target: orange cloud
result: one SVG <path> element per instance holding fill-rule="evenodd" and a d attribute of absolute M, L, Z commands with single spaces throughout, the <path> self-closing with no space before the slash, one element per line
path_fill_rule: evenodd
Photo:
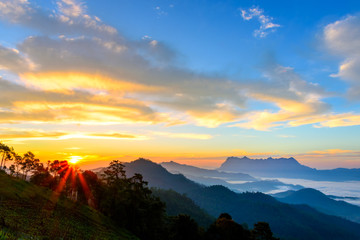
<path fill-rule="evenodd" d="M 0 128 L 0 140 L 15 141 L 17 142 L 33 140 L 55 140 L 78 139 L 118 139 L 137 140 L 141 140 L 148 139 L 148 137 L 144 135 L 140 135 L 127 133 L 105 132 L 106 133 L 88 132 L 80 132 L 60 131 L 48 131 L 33 129 L 9 128 Z"/>
<path fill-rule="evenodd" d="M 146 92 L 161 91 L 162 87 L 147 86 L 140 84 L 134 83 L 129 81 L 111 78 L 106 76 L 102 74 L 95 74 L 80 72 L 40 72 L 36 73 L 30 72 L 20 74 L 21 80 L 28 86 L 47 91 L 62 92 L 60 93 L 71 94 L 76 89 L 82 90 L 86 90 L 94 92 L 105 91 L 115 92 L 119 93 L 120 92 L 124 94 L 128 92 Z"/>
<path fill-rule="evenodd" d="M 128 105 L 126 101 L 122 104 L 115 105 L 107 104 L 101 104 L 78 102 L 28 102 L 22 101 L 20 102 L 14 102 L 12 112 L 15 113 L 19 113 L 32 116 L 34 119 L 28 118 L 27 121 L 46 122 L 75 123 L 100 125 L 109 124 L 132 123 L 140 122 L 147 123 L 157 123 L 169 120 L 166 114 L 152 112 L 144 106 L 133 104 L 132 100 Z"/>
<path fill-rule="evenodd" d="M 318 151 L 313 151 L 309 153 L 320 154 L 340 154 L 349 153 L 353 153 L 356 151 L 351 150 L 335 149 L 326 149 L 328 150 Z"/>
<path fill-rule="evenodd" d="M 214 136 L 208 134 L 204 134 L 190 133 L 181 133 L 163 132 L 152 132 L 153 135 L 157 135 L 166 137 L 175 138 L 193 139 L 206 140 L 210 139 Z"/>

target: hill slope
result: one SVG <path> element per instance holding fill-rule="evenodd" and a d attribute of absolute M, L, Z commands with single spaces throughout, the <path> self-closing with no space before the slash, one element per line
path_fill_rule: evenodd
<path fill-rule="evenodd" d="M 200 187 L 200 185 L 188 179 L 181 174 L 171 174 L 164 168 L 160 165 L 148 160 L 143 159 L 139 159 L 129 163 L 124 163 L 125 167 L 126 175 L 129 177 L 133 176 L 135 173 L 139 173 L 143 175 L 144 180 L 149 182 L 149 187 L 155 187 L 165 189 L 172 189 L 180 193 L 184 193 L 189 190 L 196 189 Z"/>
<path fill-rule="evenodd" d="M 133 172 L 137 172 L 144 175 L 151 186 L 160 187 L 165 185 L 167 189 L 171 188 L 175 190 L 179 189 L 195 202 L 199 206 L 216 218 L 221 213 L 226 212 L 233 216 L 235 221 L 241 223 L 245 222 L 250 226 L 259 221 L 263 221 L 268 222 L 275 235 L 287 239 L 307 239 L 314 240 L 331 239 L 335 240 L 339 239 L 360 239 L 360 224 L 355 223 L 338 217 L 326 215 L 304 205 L 299 206 L 282 203 L 270 196 L 259 193 L 248 193 L 238 194 L 222 186 L 216 186 L 206 187 L 195 184 L 190 180 L 191 184 L 182 177 L 180 182 L 176 182 L 176 189 L 170 186 L 175 180 L 174 175 L 168 172 L 160 165 L 147 161 L 136 161 L 131 164 Z"/>
<path fill-rule="evenodd" d="M 0 171 L 0 229 L 5 229 L 12 237 L 25 239 L 34 237 L 52 239 L 138 239 L 125 230 L 119 229 L 114 226 L 108 218 L 84 205 L 82 206 L 74 203 L 66 199 L 59 199 L 53 198 L 53 192 L 47 189 L 36 186 L 28 182 L 14 178 Z"/>
<path fill-rule="evenodd" d="M 156 188 L 152 188 L 153 195 L 159 197 L 166 205 L 166 211 L 169 216 L 175 216 L 180 214 L 184 214 L 188 215 L 194 219 L 199 225 L 206 228 L 210 226 L 216 219 L 210 215 L 205 211 L 195 204 L 194 201 L 189 198 L 184 194 L 180 194 L 172 190 L 167 190 Z"/>
<path fill-rule="evenodd" d="M 352 221 L 360 223 L 360 207 L 347 203 L 348 202 L 334 200 L 317 190 L 309 188 L 305 188 L 307 189 L 303 189 L 296 191 L 288 191 L 284 193 L 275 194 L 271 195 L 280 201 L 285 203 L 296 204 L 306 204 L 316 209 L 321 212 L 332 215 L 343 217 Z"/>
<path fill-rule="evenodd" d="M 247 193 L 237 194 L 222 186 L 212 186 L 189 192 L 188 195 L 197 204 L 214 216 L 218 215 L 223 212 L 227 212 L 231 214 L 234 220 L 240 223 L 244 222 L 251 225 L 258 221 L 264 221 L 269 223 L 271 228 L 276 236 L 286 239 L 323 240 L 330 239 L 334 240 L 351 239 L 360 239 L 360 224 L 354 223 L 338 217 L 323 214 L 309 207 L 302 205 L 290 205 L 279 202 L 270 196 L 260 193 Z"/>

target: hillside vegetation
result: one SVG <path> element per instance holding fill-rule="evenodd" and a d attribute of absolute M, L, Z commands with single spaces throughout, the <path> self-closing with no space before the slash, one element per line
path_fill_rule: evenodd
<path fill-rule="evenodd" d="M 178 240 L 183 239 L 190 240 L 237 239 L 240 235 L 245 240 L 258 240 L 262 239 L 275 240 L 268 224 L 264 222 L 254 223 L 254 228 L 250 230 L 235 222 L 228 213 L 221 213 L 217 219 L 212 218 L 185 196 L 174 192 L 158 191 L 159 195 L 168 203 L 168 212 L 176 216 L 167 216 L 165 203 L 149 189 L 148 184 L 138 172 L 125 172 L 125 167 L 119 160 L 114 160 L 98 175 L 91 171 L 83 171 L 65 161 L 49 161 L 46 166 L 29 151 L 22 157 L 3 143 L 0 147 L 0 153 L 5 160 L 0 163 L 0 239 L 133 239 L 156 240 Z M 162 168 L 156 170 L 149 175 L 155 178 L 163 173 L 168 174 L 172 181 L 163 182 L 176 185 L 180 179 L 179 189 L 196 188 L 201 186 L 180 175 L 172 175 Z M 132 164 L 144 170 L 153 165 L 151 161 L 143 159 L 139 159 Z M 10 167 L 6 168 L 6 161 L 15 161 Z M 198 219 L 205 229 L 200 227 L 193 217 Z M 162 183 L 161 176 L 157 182 Z"/>
<path fill-rule="evenodd" d="M 124 229 L 115 227 L 111 220 L 100 213 L 85 205 L 75 203 L 63 197 L 57 198 L 51 190 L 47 189 L 8 175 L 4 172 L 0 170 L 0 229 L 2 229 L 2 235 L 13 239 L 23 238 L 56 239 L 137 239 L 136 237 Z"/>
<path fill-rule="evenodd" d="M 214 186 L 206 187 L 197 185 L 195 182 L 190 182 L 184 177 L 179 178 L 176 184 L 172 184 L 179 175 L 175 175 L 168 172 L 160 165 L 149 161 L 142 160 L 138 160 L 127 164 L 127 166 L 131 166 L 131 171 L 141 173 L 151 186 L 165 188 L 184 193 L 197 205 L 214 217 L 218 216 L 222 213 L 230 213 L 235 221 L 239 223 L 246 223 L 250 226 L 259 221 L 268 222 L 275 235 L 283 239 L 322 240 L 330 239 L 335 240 L 351 239 L 356 240 L 360 239 L 360 224 L 355 223 L 338 217 L 324 214 L 308 206 L 302 205 L 293 205 L 282 203 L 270 196 L 260 193 L 249 192 L 240 194 L 230 190 L 223 186 Z M 157 186 L 158 182 L 162 185 Z"/>

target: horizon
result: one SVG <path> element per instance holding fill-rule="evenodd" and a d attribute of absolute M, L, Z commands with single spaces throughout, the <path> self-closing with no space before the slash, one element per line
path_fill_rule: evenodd
<path fill-rule="evenodd" d="M 292 158 L 296 160 L 299 164 L 312 168 L 310 166 L 303 164 L 297 159 L 293 157 L 280 157 L 282 156 L 276 157 L 262 157 L 234 156 L 231 156 L 227 157 L 223 160 L 218 160 L 215 164 L 211 165 L 202 165 L 198 163 L 193 164 L 194 159 L 190 159 L 184 160 L 185 159 L 173 160 L 155 160 L 143 157 L 140 157 L 123 161 L 121 162 L 124 163 L 130 163 L 137 160 L 142 159 L 148 160 L 152 162 L 160 165 L 163 163 L 169 163 L 171 162 L 182 165 L 191 166 L 204 169 L 213 170 L 218 170 L 218 169 L 222 164 L 226 162 L 228 158 L 237 158 L 241 159 L 243 158 L 247 158 L 251 160 L 266 160 L 271 158 L 272 159 L 284 159 L 282 158 L 288 159 Z M 90 164 L 92 163 L 83 163 L 79 162 L 81 163 L 76 163 L 77 166 L 84 166 L 80 169 L 87 170 L 91 170 L 99 168 L 104 168 L 109 163 L 107 162 L 102 162 L 101 165 L 97 165 L 100 163 Z M 336 167 L 334 168 L 315 168 L 313 169 L 322 170 L 331 170 L 341 168 L 343 167 Z M 359 169 L 357 168 L 347 168 L 350 169 Z"/>
<path fill-rule="evenodd" d="M 203 3 L 199 1 L 158 0 L 112 1 L 105 3 L 101 1 L 60 0 L 54 1 L 26 0 L 0 0 L 0 81 L 0 141 L 15 148 L 20 153 L 31 151 L 43 162 L 56 159 L 78 162 L 80 167 L 104 166 L 114 159 L 127 162 L 142 157 L 157 162 L 171 161 L 206 168 L 216 168 L 230 156 L 247 156 L 251 158 L 294 157 L 299 163 L 316 169 L 360 168 L 359 134 L 360 130 L 360 1 L 329 2 L 325 1 L 279 1 L 275 3 L 264 1 L 239 2 L 234 0 Z"/>

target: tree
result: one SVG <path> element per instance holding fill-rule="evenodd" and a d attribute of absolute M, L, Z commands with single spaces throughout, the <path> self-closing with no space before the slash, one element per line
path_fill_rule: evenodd
<path fill-rule="evenodd" d="M 20 164 L 21 164 L 21 168 L 23 172 L 23 176 L 25 180 L 27 177 L 28 172 L 29 172 L 36 169 L 38 167 L 39 163 L 39 159 L 36 159 L 34 154 L 33 153 L 29 151 L 30 152 L 25 153 Z"/>
<path fill-rule="evenodd" d="M 104 192 L 104 185 L 95 173 L 91 171 L 87 170 L 82 173 L 78 171 L 77 183 L 78 201 L 88 205 L 94 208 L 98 208 L 99 204 L 102 200 Z"/>
<path fill-rule="evenodd" d="M 2 156 L 0 165 L 0 169 L 3 169 L 3 166 L 5 166 L 6 158 L 10 155 L 8 155 L 11 150 L 12 149 L 8 146 L 0 142 L 0 153 L 2 153 Z"/>
<path fill-rule="evenodd" d="M 251 232 L 252 238 L 255 240 L 278 240 L 278 238 L 273 237 L 273 234 L 268 223 L 266 222 L 259 222 L 255 224 L 254 223 L 254 228 Z"/>
<path fill-rule="evenodd" d="M 118 160 L 113 160 L 102 176 L 105 183 L 104 191 L 102 201 L 99 202 L 99 210 L 111 218 L 118 225 L 127 229 L 138 236 L 141 239 L 163 239 L 164 230 L 165 206 L 163 202 L 151 195 L 151 191 L 148 187 L 141 174 L 136 174 L 130 178 L 126 178 L 124 167 Z"/>
<path fill-rule="evenodd" d="M 30 178 L 30 182 L 31 182 L 37 185 L 50 188 L 51 189 L 55 188 L 56 182 L 57 184 L 55 177 L 52 176 L 48 170 L 48 168 L 44 168 L 43 164 L 39 164 L 33 174 Z"/>
<path fill-rule="evenodd" d="M 16 159 L 16 158 L 18 155 L 15 151 L 13 147 L 9 147 L 9 151 L 7 151 L 5 157 L 2 159 L 4 160 L 3 163 L 3 167 L 5 170 L 6 166 L 6 163 L 7 161 L 11 161 L 15 159 Z"/>
<path fill-rule="evenodd" d="M 170 218 L 171 220 L 169 232 L 169 240 L 197 240 L 201 238 L 200 231 L 200 229 L 197 223 L 188 215 L 180 214 L 180 215 Z"/>
<path fill-rule="evenodd" d="M 12 177 L 15 173 L 15 165 L 13 164 L 9 167 L 10 174 Z"/>
<path fill-rule="evenodd" d="M 125 179 L 126 177 L 125 171 L 124 168 L 125 166 L 118 160 L 113 160 L 109 165 L 106 170 L 105 170 L 103 175 L 102 175 L 107 182 L 109 184 L 113 183 L 121 178 L 121 179 Z"/>
<path fill-rule="evenodd" d="M 16 155 L 14 159 L 14 166 L 16 174 L 16 177 L 18 177 L 20 173 L 22 162 L 22 158 L 21 156 L 16 154 Z"/>
<path fill-rule="evenodd" d="M 247 230 L 243 228 L 240 224 L 236 223 L 228 213 L 222 213 L 218 218 L 215 223 L 211 225 L 206 233 L 206 239 L 213 240 L 220 240 L 224 239 L 231 240 L 239 240 L 237 239 L 249 240 L 250 238 L 250 231 Z"/>

